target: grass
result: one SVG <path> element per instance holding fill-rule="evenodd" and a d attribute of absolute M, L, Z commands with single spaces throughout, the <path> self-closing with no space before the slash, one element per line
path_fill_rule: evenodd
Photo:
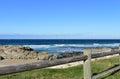
<path fill-rule="evenodd" d="M 40 69 L 29 71 L 19 73 L 13 74 L 1 76 L 0 75 L 0 79 L 82 79 L 83 77 L 83 67 L 81 64 L 80 66 L 72 67 L 64 69 Z M 92 71 L 93 73 L 97 73 L 106 69 L 112 66 L 113 66 L 119 62 L 118 57 L 114 57 L 112 58 L 101 60 L 94 61 L 92 64 Z M 107 76 L 99 79 L 120 79 L 120 71 L 118 71 L 118 72 L 112 75 L 107 77 Z"/>

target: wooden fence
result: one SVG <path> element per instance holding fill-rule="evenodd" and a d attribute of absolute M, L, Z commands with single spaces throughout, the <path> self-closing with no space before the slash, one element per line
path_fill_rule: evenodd
<path fill-rule="evenodd" d="M 119 54 L 120 57 L 120 51 L 102 52 L 104 53 L 102 53 L 92 54 L 93 49 L 91 48 L 85 48 L 84 51 L 84 55 L 80 56 L 78 56 L 67 58 L 59 59 L 50 61 L 46 60 L 42 62 L 40 62 L 42 61 L 33 63 L 18 65 L 8 66 L 4 67 L 0 67 L 0 75 L 4 75 L 14 73 L 26 71 L 31 70 L 43 68 L 54 66 L 68 63 L 79 61 L 84 61 L 83 65 L 84 67 L 83 66 L 84 72 L 84 79 L 96 79 L 109 73 L 111 73 L 120 69 L 120 65 L 116 66 L 112 68 L 106 69 L 105 71 L 101 72 L 96 75 L 92 75 L 91 68 L 91 59 L 98 58 L 111 55 L 118 54 Z"/>

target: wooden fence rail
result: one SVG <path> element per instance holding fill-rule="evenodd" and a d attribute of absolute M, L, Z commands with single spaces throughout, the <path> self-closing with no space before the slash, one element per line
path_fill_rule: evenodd
<path fill-rule="evenodd" d="M 56 60 L 48 61 L 47 60 L 42 62 L 38 62 L 26 64 L 18 65 L 8 66 L 4 67 L 0 67 L 0 75 L 9 74 L 19 72 L 31 70 L 36 69 L 43 68 L 47 67 L 54 66 L 62 64 L 74 62 L 78 61 L 82 61 L 87 59 L 87 56 L 78 56 L 74 57 L 61 59 Z"/>
<path fill-rule="evenodd" d="M 109 68 L 97 74 L 92 76 L 92 79 L 96 79 L 102 76 L 104 76 L 110 73 L 116 72 L 116 71 L 120 70 L 120 65 L 116 65 L 116 66 Z"/>
<path fill-rule="evenodd" d="M 84 54 L 83 56 L 79 56 L 67 58 L 60 59 L 56 60 L 48 61 L 48 60 L 41 62 L 42 61 L 33 63 L 18 65 L 8 66 L 4 67 L 0 67 L 0 75 L 4 75 L 14 73 L 26 71 L 31 70 L 43 68 L 54 66 L 68 63 L 79 61 L 84 61 L 84 66 L 83 64 L 84 68 L 84 79 L 95 79 L 101 76 L 105 75 L 105 73 L 110 72 L 110 73 L 116 71 L 114 70 L 119 70 L 120 68 L 120 66 L 119 66 L 114 69 L 103 72 L 102 72 L 98 75 L 94 75 L 92 78 L 91 65 L 91 59 L 96 58 L 107 56 L 116 54 L 120 54 L 120 51 L 115 51 L 100 53 L 95 54 L 91 54 L 93 49 L 89 48 L 85 48 L 87 49 L 84 49 Z"/>

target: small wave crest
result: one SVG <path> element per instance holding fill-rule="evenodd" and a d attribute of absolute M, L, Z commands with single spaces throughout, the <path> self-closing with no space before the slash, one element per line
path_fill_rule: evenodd
<path fill-rule="evenodd" d="M 23 45 L 34 49 L 35 48 L 50 48 L 52 46 L 48 45 Z"/>
<path fill-rule="evenodd" d="M 72 47 L 70 48 L 75 47 L 77 47 L 75 48 L 80 47 L 82 48 L 87 47 L 113 47 L 120 46 L 120 43 L 108 44 L 101 44 L 96 43 L 92 44 L 60 44 L 46 45 L 23 45 L 26 46 L 33 48 L 50 48 L 63 47 Z"/>
<path fill-rule="evenodd" d="M 83 51 L 83 48 L 88 47 L 116 47 L 120 45 L 120 43 L 107 44 L 103 44 L 96 43 L 92 44 L 59 44 L 45 45 L 23 45 L 26 46 L 33 48 L 35 50 L 40 51 L 44 51 L 50 53 L 57 53 L 62 52 L 60 53 L 65 52 L 76 52 Z"/>

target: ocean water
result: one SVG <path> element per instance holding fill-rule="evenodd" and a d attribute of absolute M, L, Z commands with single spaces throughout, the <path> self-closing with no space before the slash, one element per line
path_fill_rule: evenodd
<path fill-rule="evenodd" d="M 32 48 L 36 51 L 39 51 L 51 53 L 56 53 L 71 52 L 76 52 L 83 51 L 83 48 L 88 47 L 115 47 L 120 45 L 120 40 L 116 40 L 110 39 L 109 40 L 105 39 L 88 39 L 90 40 L 86 39 L 81 39 L 83 40 L 79 39 L 74 40 L 76 39 L 0 39 L 0 45 L 22 45 L 27 46 Z"/>

